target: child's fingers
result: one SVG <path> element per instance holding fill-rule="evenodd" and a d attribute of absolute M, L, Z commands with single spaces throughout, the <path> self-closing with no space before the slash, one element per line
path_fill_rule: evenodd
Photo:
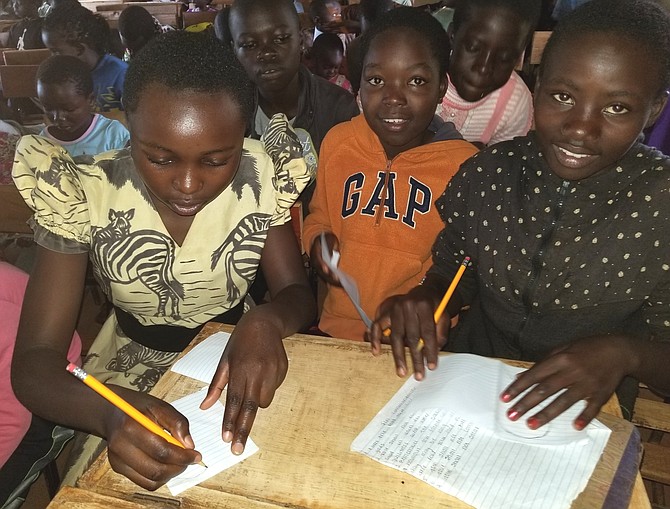
<path fill-rule="evenodd" d="M 208 388 L 207 395 L 199 407 L 203 410 L 210 408 L 220 397 L 229 380 L 229 365 L 227 361 L 227 357 L 222 357 L 217 368 L 217 370 Z"/>
<path fill-rule="evenodd" d="M 252 380 L 248 382 L 243 398 L 243 402 L 237 416 L 231 450 L 235 454 L 242 455 L 259 407 L 260 391 L 259 383 Z"/>

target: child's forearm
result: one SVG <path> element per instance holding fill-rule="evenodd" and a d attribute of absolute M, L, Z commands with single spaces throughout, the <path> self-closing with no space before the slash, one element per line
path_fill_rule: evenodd
<path fill-rule="evenodd" d="M 632 361 L 631 376 L 666 395 L 670 395 L 670 372 L 667 368 L 670 363 L 670 342 L 651 339 L 643 340 L 632 337 L 626 337 L 626 341 L 629 347 Z"/>
<path fill-rule="evenodd" d="M 314 319 L 316 315 L 316 305 L 309 286 L 297 283 L 288 286 L 280 291 L 268 304 L 263 304 L 256 309 L 261 313 L 264 320 L 270 320 L 281 333 L 282 337 L 286 337 L 308 326 Z"/>

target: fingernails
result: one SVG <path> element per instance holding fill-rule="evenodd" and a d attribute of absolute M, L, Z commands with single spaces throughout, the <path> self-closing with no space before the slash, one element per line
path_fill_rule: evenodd
<path fill-rule="evenodd" d="M 222 435 L 222 438 L 224 442 L 229 443 L 232 441 L 233 435 L 231 431 L 224 431 Z"/>
<path fill-rule="evenodd" d="M 242 443 L 238 442 L 232 446 L 231 450 L 233 454 L 238 455 L 242 454 L 244 451 L 244 446 Z"/>
<path fill-rule="evenodd" d="M 577 418 L 574 422 L 574 424 L 573 424 L 575 428 L 576 429 L 580 431 L 584 429 L 585 428 L 587 424 L 585 420 L 581 418 Z"/>
<path fill-rule="evenodd" d="M 436 369 L 437 365 L 436 363 L 432 362 L 428 362 L 427 365 L 428 369 L 432 370 Z"/>
<path fill-rule="evenodd" d="M 534 430 L 540 427 L 541 423 L 539 419 L 536 417 L 531 417 L 527 419 L 527 424 L 530 429 Z"/>
<path fill-rule="evenodd" d="M 518 410 L 511 409 L 507 411 L 507 416 L 510 420 L 515 421 L 520 417 L 520 412 L 516 411 Z"/>
<path fill-rule="evenodd" d="M 398 376 L 402 377 L 406 376 L 406 369 L 403 367 L 399 367 L 398 369 L 397 367 L 397 372 Z"/>
<path fill-rule="evenodd" d="M 507 403 L 507 402 L 511 401 L 512 398 L 510 394 L 506 392 L 503 392 L 500 397 L 502 401 Z"/>
<path fill-rule="evenodd" d="M 418 372 L 416 372 L 415 375 L 414 374 L 416 380 L 419 381 L 423 379 L 424 377 L 424 375 L 422 373 Z"/>

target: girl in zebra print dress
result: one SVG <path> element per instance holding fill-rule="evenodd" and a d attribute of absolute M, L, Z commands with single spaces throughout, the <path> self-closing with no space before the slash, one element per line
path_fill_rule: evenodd
<path fill-rule="evenodd" d="M 156 37 L 132 60 L 126 79 L 124 101 L 131 133 L 131 149 L 97 155 L 89 164 L 75 165 L 63 149 L 40 137 L 25 136 L 17 149 L 13 178 L 34 214 L 33 225 L 40 253 L 27 292 L 12 370 L 16 395 L 32 411 L 55 422 L 106 438 L 112 467 L 146 489 L 155 489 L 199 459 L 189 434 L 187 420 L 171 406 L 146 394 L 206 321 L 216 320 L 237 323 L 202 406 L 210 407 L 228 386 L 222 433 L 234 453 L 242 453 L 258 407 L 268 407 L 287 370 L 287 358 L 280 340 L 310 323 L 316 311 L 292 229 L 288 210 L 311 177 L 301 156 L 300 143 L 283 116 L 274 118 L 262 142 L 243 138 L 251 107 L 249 80 L 228 47 L 206 35 L 175 32 Z M 89 258 L 97 278 L 115 308 L 85 360 L 85 368 L 162 425 L 187 446 L 186 450 L 175 447 L 137 425 L 64 371 L 64 360 L 78 313 Z M 243 299 L 259 265 L 266 272 L 272 301 L 242 314 Z"/>

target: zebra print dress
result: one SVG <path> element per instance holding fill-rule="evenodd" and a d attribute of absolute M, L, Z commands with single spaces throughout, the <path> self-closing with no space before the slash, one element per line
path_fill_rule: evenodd
<path fill-rule="evenodd" d="M 244 297 L 255 276 L 269 228 L 290 221 L 289 209 L 312 177 L 303 159 L 300 142 L 283 117 L 274 117 L 262 141 L 246 139 L 239 169 L 231 185 L 197 214 L 182 245 L 177 245 L 167 232 L 134 165 L 128 150 L 108 152 L 76 164 L 63 148 L 37 136 L 24 136 L 17 147 L 13 175 L 17 188 L 34 213 L 35 240 L 44 247 L 64 253 L 88 252 L 95 275 L 111 302 L 144 325 L 169 325 L 194 328 L 236 306 Z M 113 313 L 91 347 L 86 363 L 88 371 L 103 380 L 148 391 L 178 354 L 147 348 L 124 336 Z"/>

